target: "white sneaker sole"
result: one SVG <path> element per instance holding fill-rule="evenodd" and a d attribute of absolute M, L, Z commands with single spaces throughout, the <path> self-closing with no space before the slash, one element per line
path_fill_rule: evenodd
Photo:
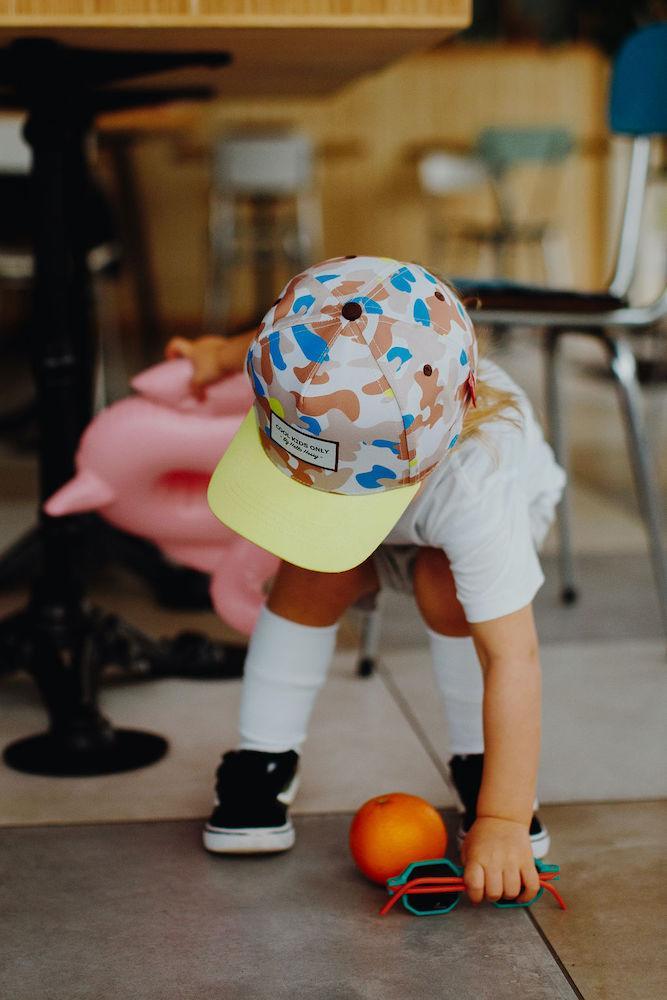
<path fill-rule="evenodd" d="M 231 828 L 215 827 L 207 823 L 203 832 L 203 846 L 212 853 L 234 854 L 273 853 L 286 851 L 293 847 L 295 840 L 295 832 L 292 824 L 289 820 L 284 826 L 273 828 Z"/>
<path fill-rule="evenodd" d="M 295 830 L 289 818 L 284 826 L 278 827 L 225 828 L 206 823 L 203 833 L 203 844 L 206 850 L 214 853 L 233 854 L 274 853 L 283 852 L 293 848 L 295 841 Z M 287 789 L 278 796 L 279 801 L 288 806 L 294 802 L 299 784 L 299 776 L 298 771 Z"/>

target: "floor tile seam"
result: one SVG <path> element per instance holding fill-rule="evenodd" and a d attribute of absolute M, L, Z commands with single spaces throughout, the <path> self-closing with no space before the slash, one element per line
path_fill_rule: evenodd
<path fill-rule="evenodd" d="M 532 912 L 532 908 L 526 908 L 526 915 L 531 922 L 536 931 L 558 968 L 564 978 L 572 990 L 577 1000 L 585 1000 L 585 997 L 577 985 L 564 962 L 559 955 L 554 945 L 539 922 L 539 918 Z"/>
<path fill-rule="evenodd" d="M 209 816 L 204 815 L 192 817 L 161 817 L 145 819 L 96 820 L 70 821 L 4 825 L 0 825 L 0 833 L 47 829 L 56 830 L 79 828 L 92 828 L 112 826 L 154 826 L 160 824 L 188 824 L 205 823 Z M 355 814 L 353 809 L 346 808 L 339 810 L 328 810 L 313 812 L 300 812 L 292 810 L 291 815 L 298 820 L 305 819 L 322 819 L 342 817 L 351 817 Z M 444 806 L 441 811 L 446 815 L 457 816 L 457 810 L 451 806 Z"/>
<path fill-rule="evenodd" d="M 654 805 L 665 805 L 667 808 L 667 796 L 663 797 L 652 796 L 647 798 L 640 798 L 604 799 L 599 800 L 595 799 L 587 799 L 552 802 L 540 799 L 540 805 L 551 809 L 589 807 L 635 805 L 639 804 Z"/>
<path fill-rule="evenodd" d="M 656 634 L 647 633 L 643 630 L 641 636 L 624 638 L 620 637 L 615 639 L 605 638 L 593 638 L 583 636 L 579 639 L 572 639 L 570 634 L 566 640 L 558 640 L 540 639 L 540 648 L 555 647 L 578 649 L 582 646 L 603 648 L 607 647 L 615 649 L 624 648 L 632 649 L 643 648 L 647 651 L 651 651 L 659 646 L 661 650 L 664 644 L 664 635 L 658 625 Z M 539 615 L 538 617 L 538 630 L 539 628 Z"/>
<path fill-rule="evenodd" d="M 194 823 L 205 822 L 207 815 L 199 816 L 179 816 L 144 818 L 104 819 L 73 821 L 49 821 L 38 823 L 18 823 L 0 824 L 0 832 L 45 829 L 80 828 L 107 826 L 143 825 L 148 826 L 170 823 Z M 593 808 L 604 806 L 610 807 L 641 804 L 646 805 L 663 805 L 667 808 L 667 798 L 653 798 L 644 799 L 596 800 L 577 800 L 566 802 L 550 802 L 541 800 L 540 807 L 552 810 L 588 807 Z M 348 815 L 352 816 L 354 811 L 348 808 L 311 811 L 292 810 L 292 815 L 296 818 L 324 818 Z M 445 814 L 451 813 L 455 817 L 458 813 L 454 806 L 448 805 L 441 808 Z"/>
<path fill-rule="evenodd" d="M 540 648 L 551 647 L 560 647 L 565 650 L 572 649 L 578 649 L 582 647 L 603 649 L 608 648 L 637 650 L 639 647 L 642 651 L 653 652 L 658 646 L 658 652 L 663 652 L 664 636 L 659 627 L 655 635 L 642 631 L 641 636 L 634 637 L 602 638 L 592 638 L 583 636 L 579 639 L 571 637 L 571 633 L 566 639 L 540 639 Z M 428 645 L 415 643 L 392 651 L 382 653 L 383 659 L 390 661 L 399 657 L 403 658 L 411 652 L 428 653 Z M 381 674 L 382 666 L 378 665 L 378 674 Z"/>
<path fill-rule="evenodd" d="M 574 647 L 580 648 L 581 646 L 594 647 L 615 646 L 613 647 L 635 646 L 646 643 L 649 648 L 663 642 L 663 635 L 658 625 L 657 630 L 654 634 L 649 632 L 647 638 L 647 632 L 643 630 L 640 638 L 639 635 L 635 640 L 622 638 L 615 642 L 600 635 L 599 636 L 583 633 L 580 638 L 572 640 L 572 632 L 569 633 L 568 640 L 564 642 L 557 639 L 540 638 L 540 649 L 548 649 Z M 538 632 L 539 630 L 539 618 L 538 620 Z"/>
<path fill-rule="evenodd" d="M 447 767 L 431 741 L 426 731 L 415 714 L 389 671 L 380 663 L 377 667 L 377 673 L 384 685 L 390 696 L 414 733 L 423 749 L 440 775 L 456 801 L 458 797 Z"/>

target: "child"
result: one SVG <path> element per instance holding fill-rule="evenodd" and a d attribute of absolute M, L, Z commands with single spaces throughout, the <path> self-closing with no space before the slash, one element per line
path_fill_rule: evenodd
<path fill-rule="evenodd" d="M 338 623 L 346 609 L 388 585 L 413 592 L 427 629 L 438 684 L 444 698 L 453 755 L 449 767 L 464 808 L 460 837 L 466 888 L 473 902 L 504 897 L 528 901 L 539 889 L 533 858 L 548 851 L 548 834 L 533 811 L 539 750 L 540 668 L 531 601 L 544 580 L 535 551 L 547 530 L 564 481 L 522 392 L 490 361 L 477 366 L 477 348 L 471 321 L 452 289 L 419 266 L 381 258 L 351 256 L 329 260 L 292 278 L 256 332 L 227 340 L 171 341 L 167 353 L 192 357 L 198 389 L 245 361 L 257 399 L 210 481 L 209 504 L 222 522 L 283 560 L 249 645 L 244 678 L 238 749 L 225 754 L 217 775 L 217 804 L 203 834 L 205 847 L 219 853 L 282 851 L 295 843 L 288 809 L 296 790 L 298 762 L 311 711 L 333 655 Z"/>

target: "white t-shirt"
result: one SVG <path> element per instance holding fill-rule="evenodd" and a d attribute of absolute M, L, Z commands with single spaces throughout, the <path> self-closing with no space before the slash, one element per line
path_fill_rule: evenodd
<path fill-rule="evenodd" d="M 500 367 L 487 360 L 480 362 L 479 377 L 494 387 L 512 392 L 522 412 L 519 424 L 499 418 L 482 425 L 481 434 L 462 441 L 429 476 L 421 491 L 386 538 L 383 545 L 414 545 L 441 548 L 449 559 L 459 599 L 469 622 L 485 621 L 507 615 L 529 604 L 545 579 L 536 552 L 546 536 L 566 479 L 544 437 L 527 397 Z"/>

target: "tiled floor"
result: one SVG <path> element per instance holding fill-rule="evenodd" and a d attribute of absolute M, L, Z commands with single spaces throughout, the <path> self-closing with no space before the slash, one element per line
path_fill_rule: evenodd
<path fill-rule="evenodd" d="M 525 911 L 472 907 L 463 900 L 449 917 L 419 920 L 399 908 L 383 918 L 377 912 L 387 897 L 382 889 L 365 881 L 349 863 L 344 850 L 348 816 L 303 816 L 298 823 L 299 848 L 282 858 L 215 859 L 199 849 L 197 825 L 188 822 L 0 831 L 0 855 L 10 874 L 22 871 L 20 900 L 14 897 L 5 911 L 8 932 L 3 935 L 12 1000 L 87 1000 L 91 998 L 132 997 L 141 1000 L 197 1000 L 201 997 L 326 1000 L 392 1000 L 396 997 L 478 998 L 490 1000 L 573 1000 L 577 994 Z M 37 961 L 30 946 L 37 915 L 44 930 Z"/>
<path fill-rule="evenodd" d="M 451 810 L 453 800 L 446 783 L 447 735 L 433 688 L 422 626 L 410 602 L 393 594 L 386 602 L 381 670 L 367 681 L 355 677 L 356 619 L 346 620 L 332 676 L 315 711 L 296 810 L 299 838 L 296 849 L 285 858 L 237 861 L 209 857 L 199 848 L 198 822 L 210 806 L 212 773 L 220 751 L 234 741 L 239 682 L 167 680 L 143 682 L 108 674 L 102 687 L 101 705 L 117 725 L 148 728 L 168 736 L 171 753 L 154 767 L 124 775 L 87 779 L 47 779 L 0 769 L 0 853 L 6 922 L 0 989 L 10 1000 L 143 997 L 166 1000 L 213 995 L 229 1000 L 280 997 L 392 1000 L 396 997 L 563 998 L 582 995 L 588 1000 L 639 1000 L 665 994 L 665 968 L 654 934 L 664 922 L 658 864 L 665 833 L 664 737 L 665 655 L 641 524 L 637 519 L 613 397 L 606 382 L 568 381 L 576 511 L 575 536 L 582 600 L 570 610 L 558 605 L 553 538 L 545 551 L 546 584 L 536 603 L 544 672 L 544 731 L 540 792 L 569 910 L 564 914 L 544 898 L 530 915 L 462 905 L 448 918 L 417 920 L 400 911 L 381 921 L 377 914 L 381 892 L 356 875 L 344 845 L 350 812 L 381 791 L 407 790 Z M 178 614 L 157 609 L 140 586 L 117 575 L 100 578 L 95 599 L 156 636 L 194 627 L 221 636 L 225 632 L 211 614 Z M 4 457 L 0 526 L 3 543 L 16 536 L 31 519 L 34 466 L 30 458 Z M 0 721 L 5 742 L 43 729 L 44 717 L 30 679 L 17 675 L 0 679 Z M 536 351 L 521 339 L 503 360 L 540 402 Z M 649 403 L 656 454 L 663 454 L 665 392 L 653 391 Z M 0 614 L 22 603 L 19 591 L 0 595 Z"/>

